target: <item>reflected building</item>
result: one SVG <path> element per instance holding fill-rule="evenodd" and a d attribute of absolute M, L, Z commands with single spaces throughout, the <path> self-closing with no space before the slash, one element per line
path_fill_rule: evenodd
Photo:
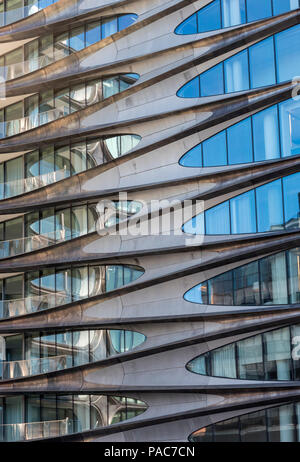
<path fill-rule="evenodd" d="M 300 0 L 143 0 L 96 2 L 85 0 L 3 0 L 0 4 L 0 71 L 1 89 L 0 126 L 0 441 L 148 442 L 299 441 L 300 414 L 300 107 L 298 78 L 300 74 Z"/>

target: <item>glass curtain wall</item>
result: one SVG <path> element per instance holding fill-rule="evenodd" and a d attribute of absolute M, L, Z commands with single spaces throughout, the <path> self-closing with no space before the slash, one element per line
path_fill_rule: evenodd
<path fill-rule="evenodd" d="M 219 235 L 257 233 L 296 229 L 300 227 L 300 173 L 296 173 L 271 182 L 237 196 L 229 200 L 209 209 L 194 217 L 183 225 L 183 232 L 192 234 Z"/>
<path fill-rule="evenodd" d="M 195 303 L 207 304 L 224 306 L 265 305 L 273 305 L 296 304 L 300 303 L 300 249 L 296 248 L 285 252 L 278 253 L 239 267 L 210 279 L 199 284 L 187 291 L 184 295 L 185 300 Z"/>
<path fill-rule="evenodd" d="M 254 336 L 245 339 L 210 351 L 195 358 L 187 364 L 187 369 L 192 372 L 203 375 L 218 377 L 247 380 L 278 381 L 282 380 L 291 381 L 299 380 L 300 376 L 300 357 L 299 353 L 300 333 L 300 325 L 293 325 Z"/>
<path fill-rule="evenodd" d="M 194 442 L 289 442 L 300 442 L 300 436 L 299 430 L 300 426 L 300 406 L 298 402 L 293 403 L 287 403 L 279 406 L 250 413 L 222 421 L 200 429 L 195 432 L 189 437 L 189 441 Z"/>
<path fill-rule="evenodd" d="M 265 109 L 218 133 L 212 137 L 197 145 L 183 155 L 179 162 L 183 167 L 212 167 L 224 165 L 232 165 L 264 161 L 298 155 L 300 154 L 300 103 L 296 100 L 291 99 Z"/>
<path fill-rule="evenodd" d="M 146 337 L 138 332 L 119 330 L 105 330 L 96 329 L 89 330 L 58 332 L 37 332 L 30 334 L 21 334 L 2 337 L 4 344 L 4 354 L 1 360 L 1 379 L 7 379 L 38 374 L 46 373 L 106 359 L 106 358 L 129 351 L 141 344 L 145 341 Z"/>
<path fill-rule="evenodd" d="M 227 93 L 237 92 L 276 84 L 291 80 L 300 73 L 300 52 L 297 45 L 300 39 L 300 26 L 296 25 L 251 46 L 220 63 L 196 77 L 187 83 L 178 90 L 177 96 L 186 98 L 212 96 Z"/>
<path fill-rule="evenodd" d="M 186 19 L 175 29 L 175 33 L 184 35 L 207 32 L 220 29 L 234 26 L 278 15 L 299 8 L 299 0 L 215 0 Z"/>
<path fill-rule="evenodd" d="M 30 394 L 26 395 L 18 395 L 14 397 L 4 397 L 0 398 L 0 405 L 3 410 L 3 423 L 0 427 L 0 441 L 20 441 L 29 439 L 62 436 L 69 433 L 80 432 L 89 430 L 121 422 L 138 416 L 147 410 L 147 404 L 135 398 L 120 397 L 118 396 L 70 394 L 65 395 L 57 394 Z"/>
<path fill-rule="evenodd" d="M 58 90 L 47 90 L 35 95 L 26 98 L 22 101 L 8 106 L 0 110 L 0 120 L 4 120 L 0 124 L 0 134 L 4 137 L 12 136 L 58 119 L 80 110 L 86 107 L 97 103 L 126 89 L 137 81 L 139 77 L 137 74 L 125 74 L 104 79 L 96 80 L 87 83 L 81 84 Z"/>
<path fill-rule="evenodd" d="M 100 295 L 106 292 L 117 289 L 138 279 L 145 272 L 142 268 L 131 265 L 86 265 L 84 266 L 61 269 L 50 268 L 39 271 L 33 271 L 3 279 L 0 287 L 1 292 L 0 297 L 2 301 L 1 308 L 1 317 L 8 317 L 53 307 L 94 296 Z"/>
<path fill-rule="evenodd" d="M 112 137 L 91 139 L 85 140 L 79 143 L 66 145 L 61 147 L 56 147 L 52 145 L 27 153 L 23 156 L 0 163 L 0 200 L 27 192 L 63 179 L 112 160 L 124 155 L 136 146 L 139 142 L 141 137 L 137 135 L 122 135 Z"/>
<path fill-rule="evenodd" d="M 66 32 L 54 35 L 48 34 L 33 40 L 14 50 L 4 54 L 0 58 L 0 75 L 6 80 L 14 79 L 48 65 L 73 53 L 89 46 L 111 35 L 128 27 L 136 21 L 138 15 L 128 14 L 106 19 L 100 19 L 86 22 L 83 26 L 72 28 Z M 1 21 L 1 11 L 0 13 L 0 23 Z"/>

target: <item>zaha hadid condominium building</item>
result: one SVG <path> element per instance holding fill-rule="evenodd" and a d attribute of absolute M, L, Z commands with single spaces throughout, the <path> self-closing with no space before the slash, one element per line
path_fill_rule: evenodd
<path fill-rule="evenodd" d="M 0 441 L 98 441 L 113 442 L 300 441 L 300 435 L 300 78 L 300 7 L 298 0 L 2 0 L 0 4 L 0 236 Z"/>

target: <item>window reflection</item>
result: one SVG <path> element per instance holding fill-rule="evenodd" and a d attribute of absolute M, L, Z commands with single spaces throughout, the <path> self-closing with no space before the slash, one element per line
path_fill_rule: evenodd
<path fill-rule="evenodd" d="M 269 183 L 237 196 L 210 209 L 198 215 L 199 221 L 196 216 L 183 225 L 183 232 L 191 234 L 221 235 L 232 234 L 242 234 L 262 232 L 271 232 L 286 229 L 286 230 L 299 228 L 300 222 L 300 173 L 296 173 L 291 175 Z"/>
<path fill-rule="evenodd" d="M 234 26 L 270 17 L 274 15 L 278 15 L 299 8 L 299 0 L 214 0 L 208 5 L 198 11 L 184 21 L 175 29 L 175 33 L 184 35 L 205 32 Z"/>
<path fill-rule="evenodd" d="M 220 422 L 200 429 L 195 432 L 189 437 L 189 441 L 194 442 L 264 442 L 268 441 L 273 442 L 294 442 L 299 441 L 299 433 L 297 430 L 300 424 L 299 417 L 299 403 L 293 403 L 254 412 L 243 415 Z"/>
<path fill-rule="evenodd" d="M 103 294 L 106 292 L 118 289 L 125 285 L 137 280 L 145 272 L 142 268 L 131 265 L 93 265 L 60 269 L 51 268 L 38 271 L 28 272 L 23 275 L 9 277 L 2 280 L 2 294 L 1 313 L 2 317 L 8 317 L 29 312 L 46 309 Z"/>
<path fill-rule="evenodd" d="M 87 22 L 83 25 L 78 27 L 73 27 L 69 30 L 58 34 L 49 33 L 33 40 L 14 50 L 4 54 L 0 58 L 0 69 L 1 74 L 5 80 L 10 80 L 48 65 L 55 61 L 62 59 L 70 54 L 81 50 L 107 37 L 132 25 L 137 19 L 137 15 L 133 14 L 125 14 L 113 18 L 105 19 L 99 19 Z M 4 18 L 8 19 L 8 13 L 0 12 L 0 26 Z M 12 9 L 11 13 L 15 15 L 18 10 Z"/>
<path fill-rule="evenodd" d="M 300 324 L 279 329 L 253 336 L 208 352 L 190 361 L 187 365 L 188 370 L 197 374 L 206 375 L 215 377 L 234 378 L 245 380 L 280 381 L 284 381 L 299 380 L 299 360 L 293 353 L 294 348 L 299 344 L 296 339 L 300 331 Z"/>
<path fill-rule="evenodd" d="M 133 418 L 138 416 L 147 410 L 147 404 L 135 398 L 101 395 L 93 394 L 89 395 L 77 394 L 78 395 L 70 394 L 65 395 L 59 394 L 49 394 L 45 395 L 35 394 L 19 395 L 13 397 L 4 397 L 0 398 L 0 406 L 3 411 L 2 420 L 5 425 L 0 425 L 0 441 L 17 441 L 28 440 L 36 438 L 42 438 L 62 436 L 71 433 L 86 431 L 92 429 L 106 426 Z M 15 425 L 19 423 L 24 423 L 24 425 Z"/>
<path fill-rule="evenodd" d="M 137 135 L 120 135 L 118 136 L 101 138 L 89 140 L 74 144 L 56 147 L 50 146 L 26 154 L 15 159 L 9 160 L 0 164 L 0 179 L 2 180 L 0 190 L 0 200 L 5 198 L 14 196 L 45 186 L 54 182 L 110 161 L 126 154 L 140 142 L 141 137 Z"/>
<path fill-rule="evenodd" d="M 209 167 L 225 165 L 231 165 L 271 160 L 281 157 L 287 157 L 300 154 L 300 105 L 298 101 L 290 99 L 279 104 L 272 106 L 249 117 L 197 145 L 183 155 L 179 162 L 183 167 Z"/>
<path fill-rule="evenodd" d="M 58 331 L 27 333 L 0 337 L 3 344 L 3 355 L 0 374 L 0 379 L 11 379 L 19 377 L 46 373 L 64 369 L 106 359 L 112 356 L 128 352 L 145 342 L 146 338 L 143 334 L 134 331 L 120 330 L 93 329 L 93 330 Z"/>
<path fill-rule="evenodd" d="M 300 297 L 300 250 L 297 248 L 288 251 L 269 256 L 254 262 L 239 267 L 208 280 L 200 283 L 186 292 L 184 297 L 187 301 L 195 303 L 219 305 L 233 305 L 237 306 L 250 305 L 279 305 L 293 303 L 299 303 Z"/>
<path fill-rule="evenodd" d="M 297 46 L 300 36 L 300 26 L 298 25 L 278 33 L 234 55 L 188 82 L 178 90 L 177 96 L 185 98 L 210 96 L 247 90 L 292 80 L 300 73 L 299 58 L 299 49 Z M 216 81 L 221 81 L 224 75 L 225 89 L 222 89 L 222 86 L 216 85 Z"/>

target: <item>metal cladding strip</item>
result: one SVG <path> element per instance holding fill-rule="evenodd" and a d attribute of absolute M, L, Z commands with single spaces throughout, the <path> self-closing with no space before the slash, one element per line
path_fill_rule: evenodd
<path fill-rule="evenodd" d="M 137 82 L 123 92 L 50 123 L 0 140 L 0 156 L 16 155 L 53 144 L 57 147 L 88 139 L 133 134 L 141 137 L 140 142 L 124 156 L 39 189 L 0 201 L 0 215 L 8 215 L 102 199 L 118 200 L 118 192 L 128 192 L 128 199 L 148 204 L 153 200 L 178 201 L 178 207 L 186 201 L 204 201 L 201 210 L 206 210 L 244 192 L 271 181 L 300 171 L 300 155 L 250 164 L 203 168 L 185 168 L 178 164 L 181 157 L 193 147 L 251 115 L 291 98 L 299 84 L 295 80 L 252 90 L 204 98 L 180 98 L 176 96 L 178 89 L 195 77 L 251 45 L 300 23 L 300 9 L 251 23 L 201 34 L 174 35 L 175 26 L 210 2 L 181 0 L 102 0 L 100 6 L 92 0 L 58 0 L 56 3 L 27 18 L 0 28 L 0 43 L 7 43 L 59 32 L 90 19 L 130 13 L 138 14 L 137 21 L 126 29 L 52 64 L 6 83 L 6 98 L 13 98 L 87 81 L 92 78 L 131 73 L 139 74 Z M 300 401 L 299 380 L 242 380 L 206 376 L 190 372 L 185 366 L 197 356 L 252 336 L 300 322 L 300 304 L 240 306 L 212 305 L 188 302 L 183 296 L 187 291 L 204 281 L 261 258 L 300 247 L 299 229 L 240 235 L 200 236 L 187 244 L 193 236 L 183 233 L 181 225 L 168 225 L 158 234 L 145 236 L 115 235 L 109 227 L 101 237 L 95 232 L 51 246 L 0 260 L 2 277 L 47 268 L 63 268 L 82 264 L 137 265 L 145 271 L 137 280 L 110 292 L 45 310 L 0 320 L 0 334 L 10 334 L 106 328 L 136 331 L 145 336 L 145 341 L 133 349 L 96 362 L 46 373 L 0 381 L 0 396 L 27 394 L 100 394 L 131 397 L 147 404 L 145 412 L 125 422 L 47 441 L 156 441 L 186 441 L 191 433 L 214 422 L 281 404 Z M 135 218 L 147 218 L 147 209 L 142 208 L 138 215 L 120 223 L 120 232 L 135 223 Z M 169 206 L 160 204 L 155 211 L 162 214 Z"/>

